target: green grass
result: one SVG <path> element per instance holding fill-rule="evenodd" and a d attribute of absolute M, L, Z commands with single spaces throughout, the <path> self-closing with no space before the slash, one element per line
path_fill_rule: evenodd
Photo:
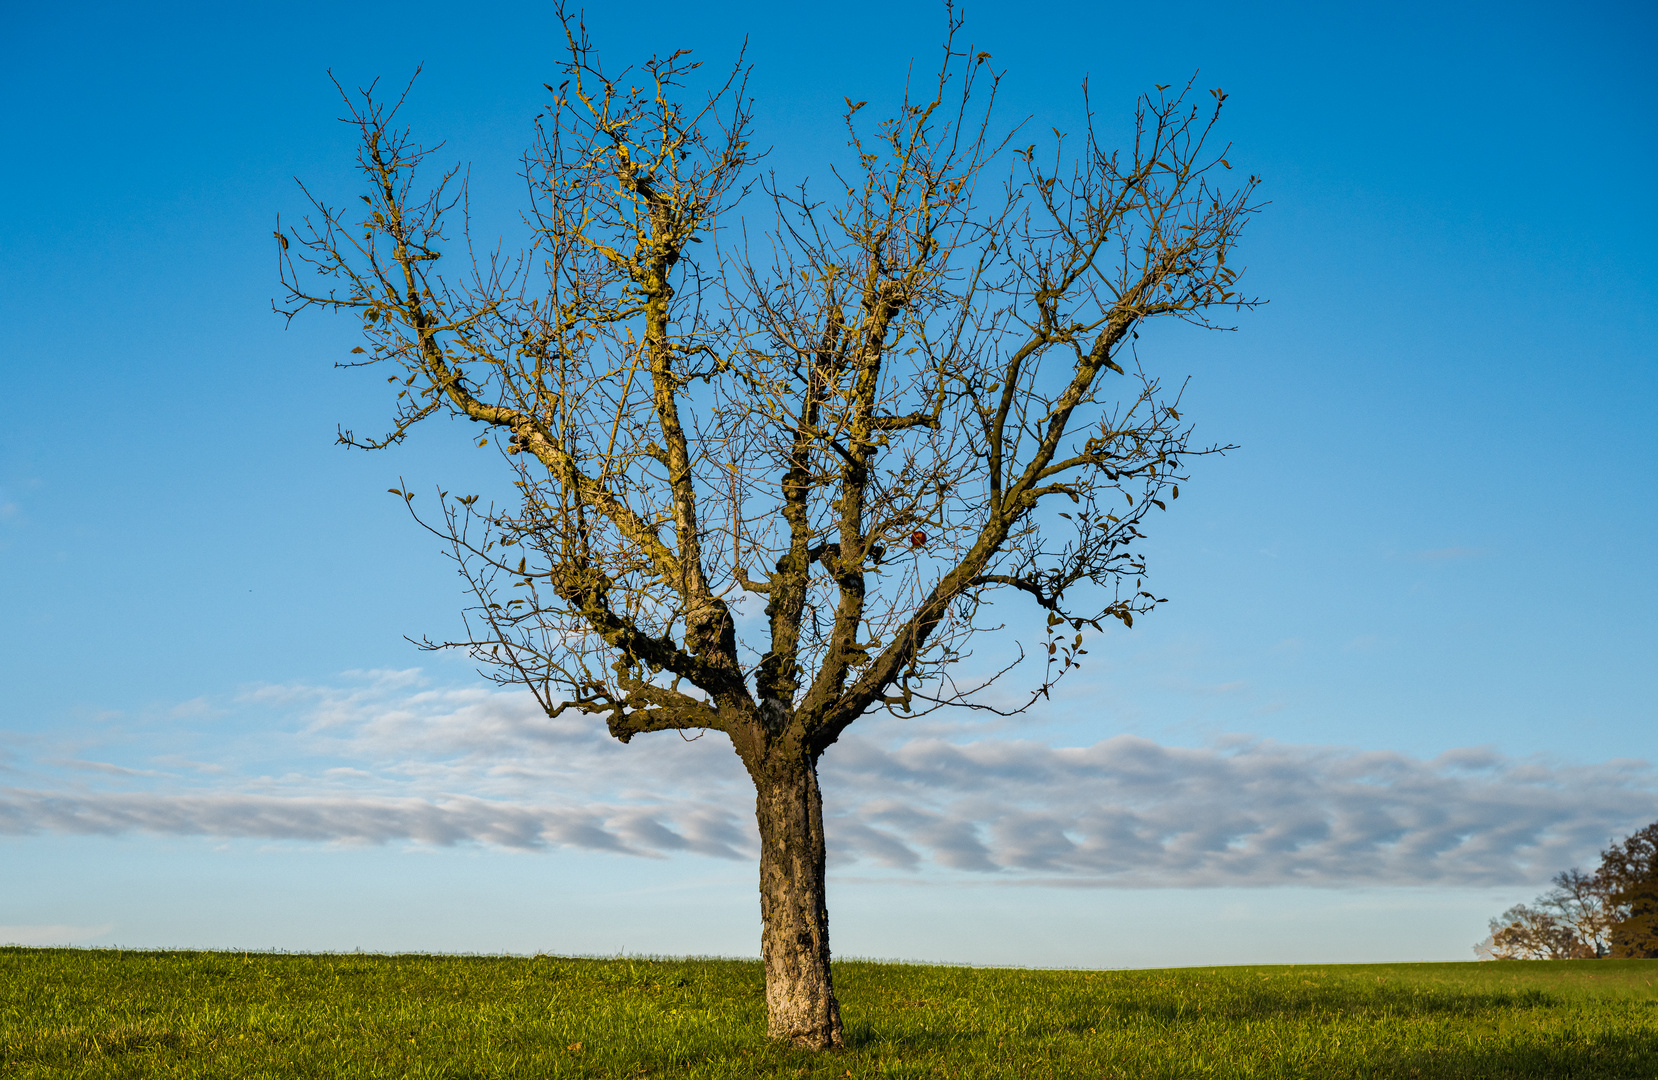
<path fill-rule="evenodd" d="M 842 961 L 835 968 L 849 1035 L 846 1051 L 816 1055 L 771 1044 L 763 1036 L 764 1004 L 759 964 L 741 961 L 148 952 L 0 947 L 0 1077 L 743 1077 L 1658 1077 L 1658 961 L 1503 962 L 1480 964 L 1280 966 L 1105 972 L 984 969 Z"/>

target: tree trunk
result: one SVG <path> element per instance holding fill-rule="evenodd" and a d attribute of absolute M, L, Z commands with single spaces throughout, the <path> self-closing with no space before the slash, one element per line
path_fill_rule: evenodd
<path fill-rule="evenodd" d="M 832 985 L 825 885 L 825 854 L 821 795 L 814 762 L 805 756 L 795 757 L 777 749 L 763 771 L 753 771 L 757 792 L 757 818 L 761 840 L 760 887 L 769 1035 L 817 1050 L 842 1046 L 842 1021 Z"/>

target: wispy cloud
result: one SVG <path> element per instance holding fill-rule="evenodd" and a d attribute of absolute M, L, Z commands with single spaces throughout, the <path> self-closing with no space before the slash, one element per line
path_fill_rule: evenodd
<path fill-rule="evenodd" d="M 62 924 L 37 924 L 33 925 L 0 925 L 0 945 L 60 945 L 73 944 L 98 938 L 112 931 L 115 924 L 105 924 L 97 926 L 77 926 Z"/>
<path fill-rule="evenodd" d="M 168 834 L 375 844 L 402 841 L 447 846 L 470 841 L 525 850 L 557 845 L 643 855 L 683 850 L 727 858 L 746 857 L 751 844 L 726 811 L 691 805 L 568 808 L 516 804 L 461 796 L 439 799 L 334 796 L 188 795 L 153 793 L 69 793 L 0 788 L 0 832 L 21 833 L 45 831 L 107 835 L 138 831 Z"/>
<path fill-rule="evenodd" d="M 1458 561 L 1483 558 L 1491 554 L 1491 549 L 1460 546 L 1452 546 L 1443 548 L 1416 551 L 1409 556 L 1417 561 L 1435 562 Z"/>
<path fill-rule="evenodd" d="M 969 727 L 906 740 L 897 725 L 877 724 L 831 748 L 822 761 L 830 848 L 836 866 L 1118 887 L 1272 884 L 1521 884 L 1591 859 L 1610 838 L 1658 817 L 1658 777 L 1646 762 L 1618 761 L 1587 765 L 1508 757 L 1484 747 L 1424 759 L 1398 753 L 1287 744 L 1235 736 L 1200 747 L 1175 747 L 1125 735 L 1078 747 L 972 736 Z M 0 832 L 155 833 L 364 844 L 484 844 L 530 850 L 562 846 L 647 856 L 684 852 L 747 860 L 756 854 L 751 788 L 727 740 L 714 734 L 688 744 L 672 734 L 640 738 L 625 748 L 584 717 L 548 720 L 526 696 L 479 687 L 433 688 L 412 672 L 365 673 L 348 686 L 267 687 L 245 696 L 241 708 L 274 708 L 285 721 L 241 765 L 221 757 L 222 773 L 187 777 L 122 766 L 99 770 L 102 786 L 38 768 L 0 790 Z M 195 745 L 191 759 L 218 757 Z"/>
<path fill-rule="evenodd" d="M 80 771 L 105 773 L 111 775 L 131 777 L 158 777 L 165 774 L 155 770 L 135 769 L 106 762 L 73 760 L 74 759 L 55 759 L 50 763 L 69 769 Z"/>

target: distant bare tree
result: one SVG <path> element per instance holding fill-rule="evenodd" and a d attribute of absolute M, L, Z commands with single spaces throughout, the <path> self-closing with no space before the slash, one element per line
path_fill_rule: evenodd
<path fill-rule="evenodd" d="M 746 180 L 755 159 L 742 68 L 693 101 L 685 52 L 607 75 L 580 25 L 566 18 L 569 57 L 524 160 L 533 242 L 517 257 L 452 250 L 446 216 L 465 204 L 456 171 L 422 188 L 415 175 L 429 155 L 368 91 L 348 98 L 365 189 L 357 212 L 316 200 L 303 228 L 279 232 L 289 315 L 313 305 L 357 314 L 368 341 L 363 363 L 389 367 L 399 412 L 385 436 L 343 442 L 384 448 L 434 414 L 467 418 L 497 436 L 518 495 L 504 508 L 446 496 L 427 524 L 447 539 L 476 599 L 461 641 L 498 681 L 528 686 L 550 716 L 572 709 L 601 716 L 619 741 L 652 732 L 718 732 L 729 739 L 755 784 L 769 1032 L 810 1047 L 838 1046 L 843 1032 L 831 981 L 819 758 L 849 725 L 874 709 L 905 714 L 949 704 L 1027 708 L 1081 661 L 1085 628 L 1133 620 L 1156 605 L 1137 546 L 1151 512 L 1176 497 L 1195 447 L 1173 391 L 1139 365 L 1138 327 L 1160 318 L 1211 326 L 1217 313 L 1249 307 L 1232 256 L 1257 180 L 1226 181 L 1231 166 L 1212 135 L 1226 95 L 1162 86 L 1140 100 L 1124 150 L 1107 149 L 1089 123 L 1078 138 L 1019 146 L 992 132 L 989 109 L 999 81 L 986 54 L 960 50 L 954 21 L 938 75 L 877 122 L 849 99 L 844 119 L 852 154 L 823 194 Z M 1033 605 L 1047 625 L 1022 697 L 986 700 L 980 692 L 1027 654 L 964 665 L 973 635 L 1003 625 L 1018 600 Z"/>
<path fill-rule="evenodd" d="M 1490 922 L 1491 935 L 1476 947 L 1476 952 L 1484 959 L 1563 959 L 1579 957 L 1580 944 L 1569 926 L 1563 925 L 1551 912 L 1522 904 L 1512 907 Z"/>
<path fill-rule="evenodd" d="M 1475 950 L 1484 959 L 1577 959 L 1605 957 L 1610 952 L 1609 936 L 1618 914 L 1596 878 L 1573 868 L 1554 877 L 1555 888 L 1537 898 L 1534 906 L 1516 905 L 1489 922 L 1491 934 Z"/>

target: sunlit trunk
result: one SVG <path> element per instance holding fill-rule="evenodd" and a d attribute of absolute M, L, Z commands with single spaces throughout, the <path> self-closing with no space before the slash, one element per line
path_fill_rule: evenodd
<path fill-rule="evenodd" d="M 821 792 L 812 760 L 778 754 L 754 775 L 757 791 L 757 818 L 761 840 L 760 887 L 769 1035 L 819 1050 L 842 1045 L 842 1022 L 832 985 L 825 885 L 825 855 Z"/>

